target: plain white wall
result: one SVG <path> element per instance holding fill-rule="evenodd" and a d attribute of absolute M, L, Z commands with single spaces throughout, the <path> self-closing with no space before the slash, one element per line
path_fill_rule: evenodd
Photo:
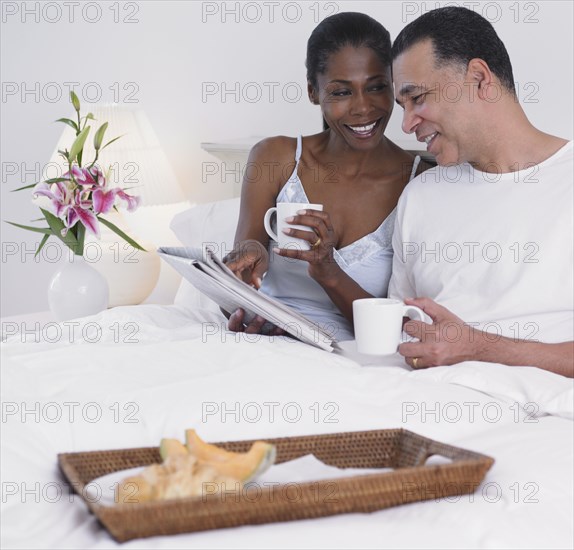
<path fill-rule="evenodd" d="M 509 2 L 396 2 L 392 1 L 318 2 L 212 2 L 190 1 L 88 2 L 2 2 L 1 70 L 2 82 L 1 123 L 1 160 L 2 164 L 1 219 L 25 223 L 40 216 L 25 192 L 10 193 L 11 189 L 38 181 L 40 167 L 48 161 L 63 128 L 52 121 L 73 114 L 65 83 L 76 82 L 75 88 L 85 109 L 93 102 L 117 102 L 146 111 L 188 197 L 198 203 L 230 197 L 233 179 L 219 175 L 203 178 L 202 164 L 217 160 L 200 148 L 200 143 L 263 135 L 313 133 L 321 128 L 320 111 L 307 101 L 304 62 L 307 37 L 320 20 L 337 11 L 362 11 L 380 20 L 395 38 L 402 27 L 423 12 L 447 3 L 466 6 L 490 19 L 509 50 L 520 99 L 530 120 L 545 131 L 572 139 L 573 115 L 573 60 L 572 1 Z M 44 258 L 35 263 L 32 253 L 38 240 L 34 235 L 1 223 L 2 251 L 1 312 L 3 316 L 48 309 L 46 289 L 55 265 Z M 388 135 L 404 142 L 397 108 L 388 129 Z"/>

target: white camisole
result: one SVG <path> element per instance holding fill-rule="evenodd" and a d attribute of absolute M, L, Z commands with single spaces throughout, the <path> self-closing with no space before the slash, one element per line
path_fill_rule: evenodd
<path fill-rule="evenodd" d="M 261 291 L 281 301 L 315 322 L 339 341 L 354 339 L 352 324 L 341 313 L 321 286 L 308 275 L 308 262 L 279 256 L 270 250 L 279 244 L 271 239 L 269 247 L 269 268 L 262 282 Z M 391 243 L 396 213 L 394 209 L 375 231 L 340 249 L 333 249 L 334 258 L 342 270 L 353 279 L 367 292 L 376 297 L 386 297 L 391 273 L 393 252 Z M 302 150 L 302 139 L 300 135 L 297 140 L 296 165 L 290 177 L 278 194 L 276 202 L 293 202 L 310 203 L 297 172 Z M 420 159 L 417 155 L 409 179 L 414 178 Z"/>

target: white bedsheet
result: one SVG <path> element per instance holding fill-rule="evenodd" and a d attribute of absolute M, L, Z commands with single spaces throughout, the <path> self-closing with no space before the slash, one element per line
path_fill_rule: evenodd
<path fill-rule="evenodd" d="M 418 503 L 375 512 L 137 540 L 120 545 L 131 548 L 573 548 L 573 381 L 538 369 L 475 363 L 412 372 L 398 356 L 387 360 L 384 366 L 369 366 L 283 338 L 235 335 L 224 331 L 223 319 L 214 313 L 188 311 L 174 307 L 137 306 L 117 308 L 83 320 L 78 326 L 66 325 L 39 340 L 31 333 L 23 343 L 18 335 L 2 345 L 1 387 L 2 409 L 2 548 L 115 548 L 119 546 L 90 514 L 79 496 L 72 494 L 57 469 L 57 453 L 157 445 L 161 437 L 183 438 L 184 428 L 195 427 L 208 442 L 401 427 L 434 439 L 489 455 L 496 461 L 476 494 Z"/>

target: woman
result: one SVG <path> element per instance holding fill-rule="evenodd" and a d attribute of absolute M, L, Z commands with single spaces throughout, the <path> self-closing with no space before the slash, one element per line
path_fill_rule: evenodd
<path fill-rule="evenodd" d="M 397 146 L 383 135 L 394 105 L 391 74 L 390 35 L 382 25 L 367 15 L 356 13 L 340 13 L 325 19 L 312 33 L 307 46 L 307 76 L 309 97 L 312 103 L 320 105 L 327 129 L 321 133 L 301 138 L 274 137 L 259 142 L 250 152 L 247 171 L 242 189 L 240 217 L 235 237 L 236 247 L 224 260 L 236 275 L 265 293 L 279 299 L 329 331 L 339 341 L 353 338 L 352 323 L 352 302 L 356 299 L 371 296 L 386 297 L 391 272 L 392 254 L 391 241 L 396 203 L 404 187 L 413 176 L 424 169 L 419 160 Z M 290 229 L 288 234 L 308 241 L 312 247 L 309 251 L 269 248 L 269 239 L 263 225 L 264 213 L 278 202 L 323 203 L 323 211 L 305 210 L 291 219 L 289 223 L 307 226 L 309 231 Z M 230 317 L 229 328 L 238 331 L 245 330 L 242 311 L 238 310 Z M 247 328 L 247 332 L 258 332 L 265 321 L 259 317 Z M 285 181 L 284 166 L 293 165 L 291 176 Z"/>

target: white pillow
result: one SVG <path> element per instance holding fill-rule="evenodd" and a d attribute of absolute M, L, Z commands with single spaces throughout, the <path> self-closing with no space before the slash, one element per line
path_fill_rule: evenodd
<path fill-rule="evenodd" d="M 171 223 L 170 227 L 184 246 L 201 248 L 206 244 L 210 244 L 210 249 L 214 251 L 218 257 L 222 258 L 233 249 L 234 237 L 239 216 L 240 198 L 234 198 L 210 203 L 200 204 L 175 216 Z M 219 307 L 193 287 L 190 283 L 183 279 L 174 301 L 174 304 L 193 309 L 199 308 L 219 311 Z"/>

